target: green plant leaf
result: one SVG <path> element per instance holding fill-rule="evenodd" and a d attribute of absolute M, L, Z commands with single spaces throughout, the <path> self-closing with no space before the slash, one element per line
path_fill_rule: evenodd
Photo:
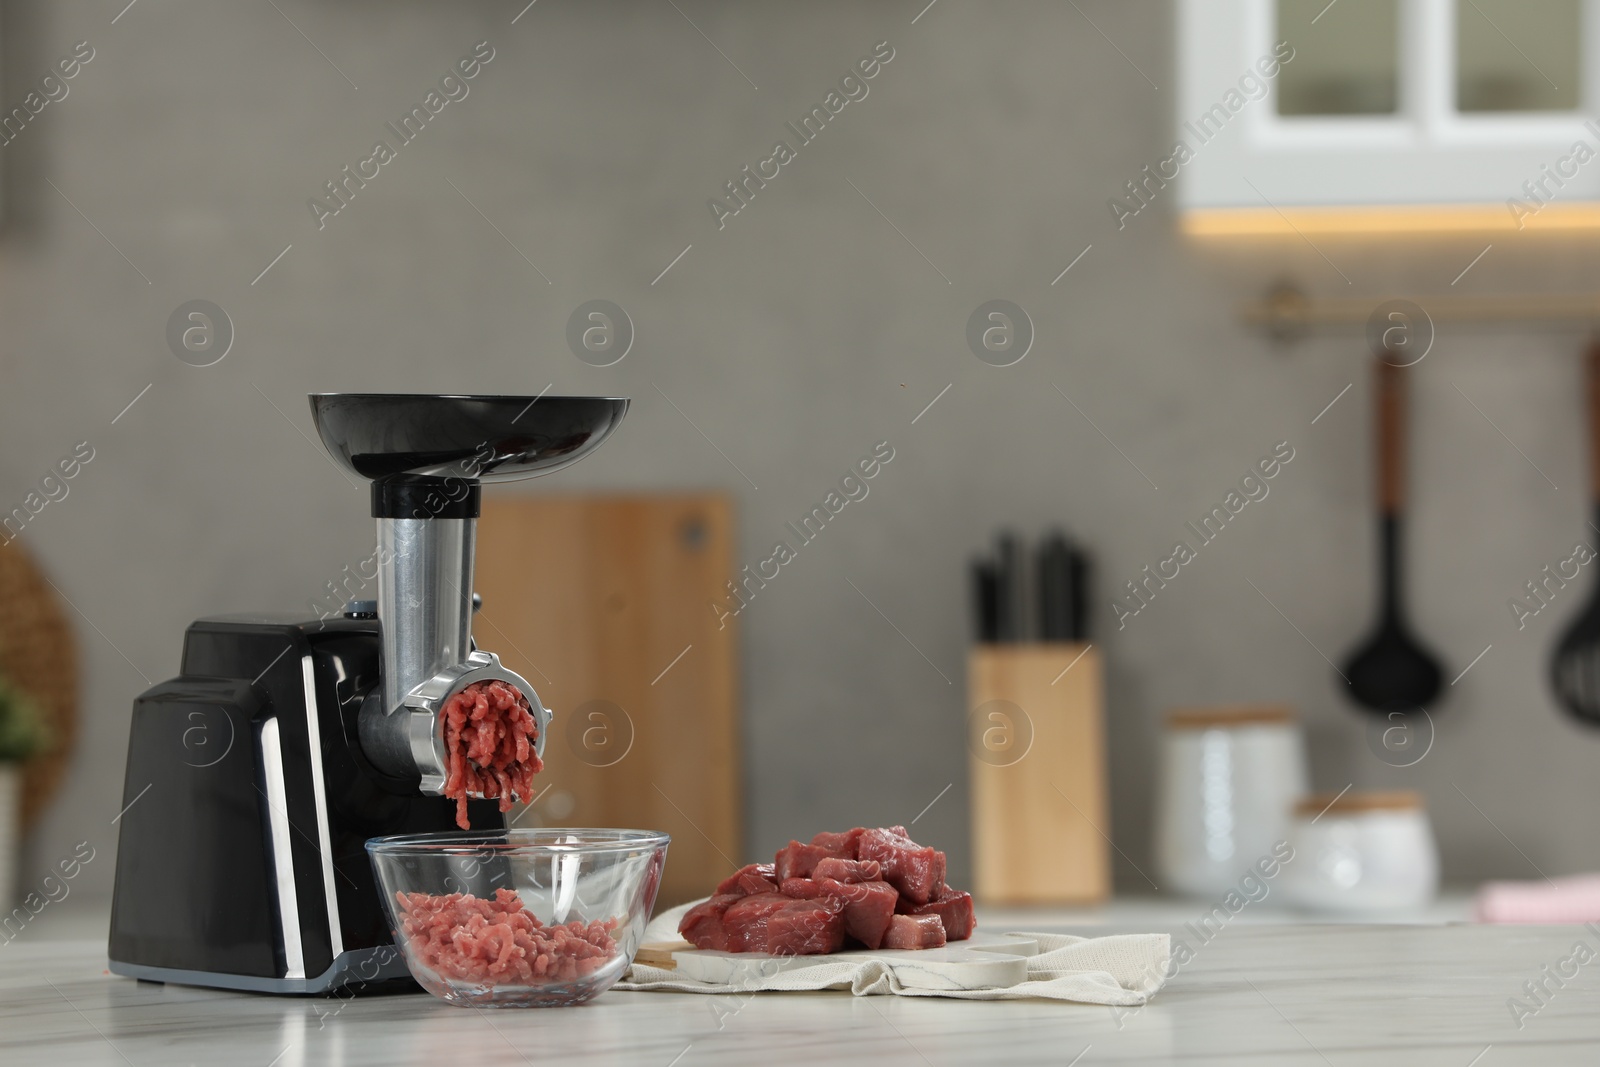
<path fill-rule="evenodd" d="M 37 705 L 7 680 L 0 676 L 0 762 L 23 762 L 42 752 L 49 744 L 49 731 Z"/>

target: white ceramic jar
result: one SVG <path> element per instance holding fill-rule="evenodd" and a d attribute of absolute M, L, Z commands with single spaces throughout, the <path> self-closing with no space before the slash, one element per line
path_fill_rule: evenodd
<path fill-rule="evenodd" d="M 1298 805 L 1290 842 L 1296 852 L 1292 861 L 1285 865 L 1282 884 L 1287 900 L 1307 910 L 1355 913 L 1395 913 L 1419 910 L 1434 901 L 1439 878 L 1438 851 L 1421 795 L 1412 791 L 1393 791 L 1305 797 Z"/>
<path fill-rule="evenodd" d="M 1270 705 L 1178 709 L 1169 713 L 1161 745 L 1154 832 L 1162 888 L 1193 895 L 1215 896 L 1234 888 L 1245 871 L 1274 853 L 1274 846 L 1287 839 L 1294 802 L 1306 793 L 1308 779 L 1302 735 L 1288 707 Z"/>

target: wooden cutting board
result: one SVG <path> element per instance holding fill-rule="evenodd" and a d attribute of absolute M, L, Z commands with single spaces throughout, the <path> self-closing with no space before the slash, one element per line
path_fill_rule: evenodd
<path fill-rule="evenodd" d="M 484 600 L 472 630 L 477 643 L 529 680 L 554 715 L 536 788 L 543 791 L 522 824 L 640 828 L 667 831 L 672 837 L 657 909 L 705 896 L 734 869 L 742 850 L 736 630 L 732 618 L 722 628 L 711 605 L 726 598 L 734 546 L 731 502 L 723 495 L 534 496 L 486 494 L 478 527 L 476 585 Z"/>
<path fill-rule="evenodd" d="M 737 953 L 696 949 L 686 942 L 643 944 L 635 958 L 635 962 L 670 969 L 684 979 L 718 985 L 742 985 L 753 989 L 777 973 L 840 962 L 879 961 L 889 966 L 903 985 L 912 988 L 940 990 L 1006 988 L 1027 980 L 1026 959 L 1039 953 L 1037 941 L 1022 935 L 974 933 L 971 938 L 935 949 L 911 950 L 854 950 L 823 955 L 781 956 L 758 953 Z"/>

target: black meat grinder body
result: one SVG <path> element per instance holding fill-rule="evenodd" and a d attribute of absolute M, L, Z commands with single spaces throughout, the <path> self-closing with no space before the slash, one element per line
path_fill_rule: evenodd
<path fill-rule="evenodd" d="M 311 397 L 318 432 L 340 465 L 373 481 L 373 512 L 378 521 L 377 597 L 313 619 L 238 614 L 200 619 L 186 631 L 179 677 L 156 685 L 135 699 L 131 724 L 109 945 L 112 972 L 147 980 L 276 993 L 377 992 L 411 981 L 391 935 L 364 845 L 371 836 L 456 830 L 456 802 L 444 797 L 443 704 L 476 680 L 508 680 L 529 698 L 544 743 L 550 716 L 529 684 L 471 641 L 473 547 L 481 481 L 532 477 L 574 462 L 599 445 L 623 417 L 629 401 L 609 398 L 340 394 Z M 471 799 L 467 809 L 474 830 L 504 827 L 496 800 Z"/>

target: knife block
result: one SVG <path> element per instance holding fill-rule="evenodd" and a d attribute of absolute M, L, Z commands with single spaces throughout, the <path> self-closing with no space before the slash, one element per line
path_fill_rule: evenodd
<path fill-rule="evenodd" d="M 1096 647 L 1077 643 L 981 644 L 971 649 L 968 666 L 968 746 L 970 755 L 975 896 L 985 904 L 1078 904 L 1104 901 L 1110 894 L 1109 827 L 1103 712 L 1102 663 Z"/>

